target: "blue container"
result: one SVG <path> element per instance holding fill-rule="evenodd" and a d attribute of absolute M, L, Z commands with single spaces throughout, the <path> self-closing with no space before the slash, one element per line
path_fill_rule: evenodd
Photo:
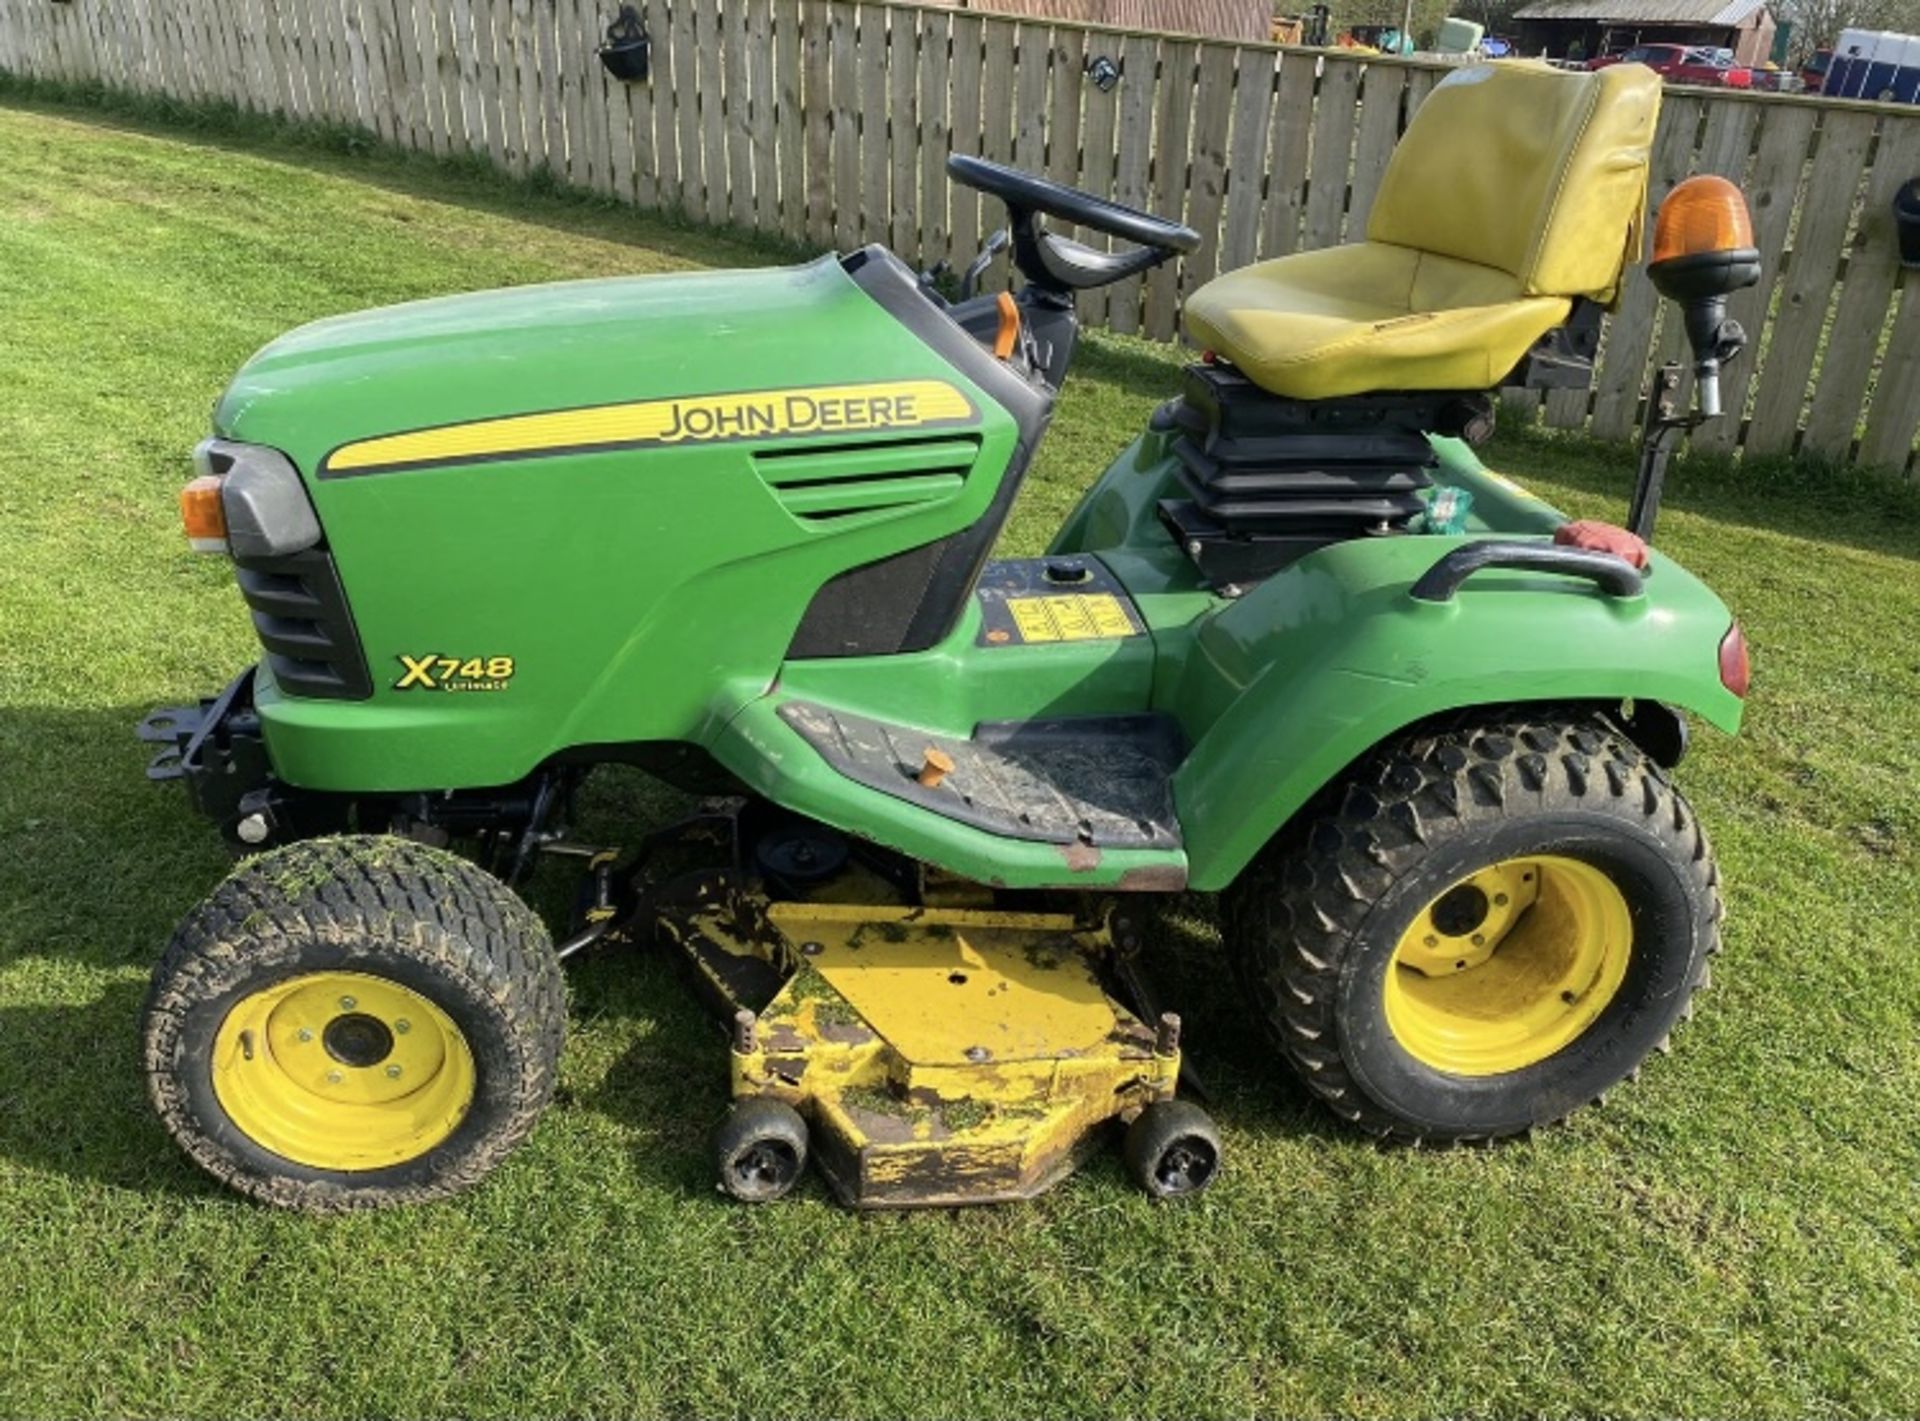
<path fill-rule="evenodd" d="M 1845 30 L 1836 45 L 1823 92 L 1833 97 L 1920 104 L 1920 37 L 1891 32 Z"/>
<path fill-rule="evenodd" d="M 1829 97 L 1860 99 L 1865 93 L 1879 34 L 1875 32 L 1860 30 L 1844 30 L 1837 41 L 1822 92 Z"/>
<path fill-rule="evenodd" d="M 1920 37 L 1907 35 L 1904 39 L 1904 53 L 1894 75 L 1892 87 L 1894 102 L 1911 105 L 1920 105 Z"/>

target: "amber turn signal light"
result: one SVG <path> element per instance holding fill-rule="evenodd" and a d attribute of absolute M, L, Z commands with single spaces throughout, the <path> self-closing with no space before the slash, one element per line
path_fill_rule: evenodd
<path fill-rule="evenodd" d="M 1655 224 L 1654 252 L 1647 273 L 1661 295 L 1680 304 L 1687 337 L 1693 352 L 1698 416 L 1713 418 L 1721 414 L 1718 376 L 1722 365 L 1740 352 L 1747 338 L 1738 321 L 1727 315 L 1727 297 L 1759 280 L 1761 264 L 1746 203 L 1738 187 L 1723 177 L 1703 174 L 1678 184 L 1662 203 Z"/>
<path fill-rule="evenodd" d="M 1758 280 L 1760 260 L 1745 199 L 1739 188 L 1725 178 L 1704 174 L 1678 184 L 1661 204 L 1655 223 L 1654 252 L 1647 272 L 1662 295 L 1685 304 L 1721 298 Z"/>
<path fill-rule="evenodd" d="M 1656 220 L 1652 261 L 1657 264 L 1681 257 L 1746 250 L 1754 248 L 1752 223 L 1743 194 L 1735 184 L 1720 176 L 1700 175 L 1679 183 L 1662 203 Z"/>
<path fill-rule="evenodd" d="M 223 553 L 228 551 L 227 531 L 221 494 L 223 479 L 214 475 L 202 475 L 193 479 L 180 491 L 179 502 L 184 529 L 191 548 L 196 552 Z"/>

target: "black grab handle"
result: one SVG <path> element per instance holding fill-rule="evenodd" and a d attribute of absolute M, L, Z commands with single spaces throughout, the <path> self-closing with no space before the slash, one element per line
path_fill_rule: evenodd
<path fill-rule="evenodd" d="M 1436 562 L 1411 587 L 1411 596 L 1424 602 L 1448 602 L 1467 578 L 1486 568 L 1511 568 L 1568 575 L 1592 580 L 1613 597 L 1633 597 L 1643 592 L 1643 575 L 1626 561 L 1611 554 L 1548 543 L 1481 540 L 1455 547 Z"/>

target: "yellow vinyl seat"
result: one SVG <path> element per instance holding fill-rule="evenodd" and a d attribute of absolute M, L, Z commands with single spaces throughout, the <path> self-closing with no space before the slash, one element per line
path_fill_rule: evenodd
<path fill-rule="evenodd" d="M 1279 258 L 1222 275 L 1195 292 L 1184 308 L 1188 335 L 1274 394 L 1307 400 L 1392 390 L 1485 390 L 1499 383 L 1539 338 L 1567 320 L 1576 297 L 1612 304 L 1627 260 L 1637 258 L 1661 80 L 1645 66 L 1621 63 L 1594 73 L 1568 73 L 1535 63 L 1509 62 L 1456 69 L 1425 100 L 1391 157 L 1361 242 Z"/>

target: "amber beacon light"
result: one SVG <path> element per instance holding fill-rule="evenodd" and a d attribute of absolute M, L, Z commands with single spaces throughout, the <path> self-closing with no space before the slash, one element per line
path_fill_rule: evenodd
<path fill-rule="evenodd" d="M 1758 281 L 1761 268 L 1747 205 L 1739 188 L 1724 178 L 1704 174 L 1677 184 L 1661 206 L 1656 220 L 1653 255 L 1647 272 L 1661 294 L 1681 306 L 1694 361 L 1700 416 L 1711 419 L 1720 413 L 1718 378 L 1720 367 L 1745 345 L 1745 332 L 1726 312 L 1727 296 Z"/>

